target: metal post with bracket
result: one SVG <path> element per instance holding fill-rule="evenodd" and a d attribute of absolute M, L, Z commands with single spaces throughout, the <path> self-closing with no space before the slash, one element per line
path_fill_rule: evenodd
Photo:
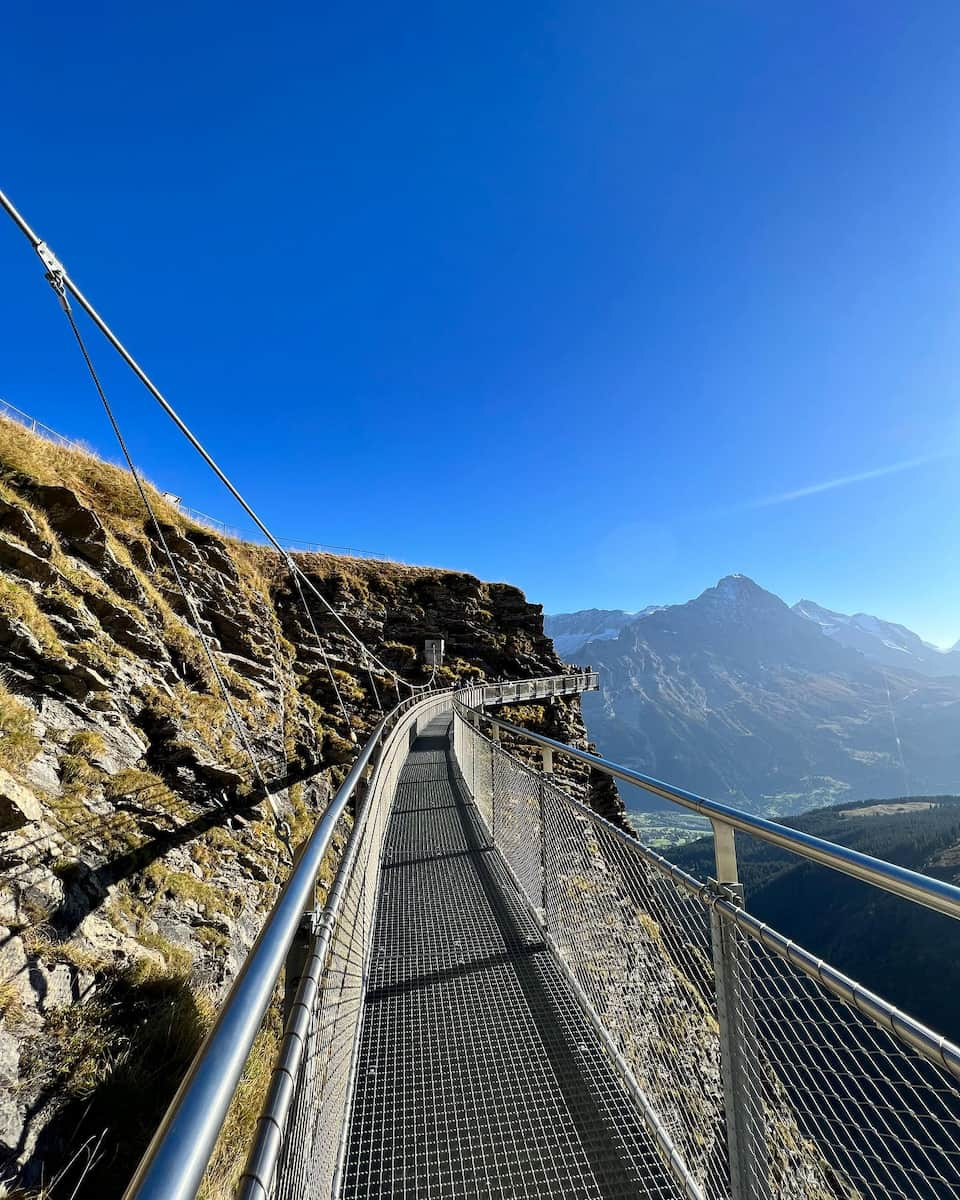
<path fill-rule="evenodd" d="M 768 1200 L 769 1180 L 761 1087 L 762 1073 L 750 961 L 750 945 L 735 926 L 723 917 L 714 905 L 710 914 L 720 1046 L 720 1060 L 723 1089 L 732 1200 Z M 716 897 L 742 907 L 744 890 L 739 882 L 734 829 L 728 825 L 714 820 L 713 829 L 717 878 L 710 880 L 710 889 Z"/>

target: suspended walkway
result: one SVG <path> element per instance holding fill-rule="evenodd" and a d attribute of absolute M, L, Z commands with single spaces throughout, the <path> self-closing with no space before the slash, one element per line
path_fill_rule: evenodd
<path fill-rule="evenodd" d="M 681 791 L 509 723 L 499 706 L 596 688 L 596 675 L 582 674 L 431 694 L 398 707 L 371 738 L 315 831 L 126 1195 L 133 1200 L 196 1196 L 263 1015 L 285 976 L 285 1034 L 238 1193 L 244 1200 L 405 1198 L 662 1197 L 691 1200 L 838 1200 L 960 1197 L 960 1049 L 752 917 L 737 879 L 735 833 L 754 837 L 957 920 L 960 889 Z M 603 819 L 557 785 L 552 764 L 562 754 L 710 818 L 716 849 L 716 880 L 696 880 Z M 353 800 L 357 809 L 334 884 L 326 897 L 315 897 L 316 872 Z M 530 766 L 530 743 L 542 753 L 542 770 Z"/>
<path fill-rule="evenodd" d="M 385 839 L 343 1190 L 344 1198 L 461 1196 L 602 1198 L 663 1195 L 671 1191 L 656 1149 L 633 1103 L 544 941 L 542 931 L 520 900 L 455 775 L 449 747 L 450 717 L 438 717 L 415 742 L 401 776 Z"/>

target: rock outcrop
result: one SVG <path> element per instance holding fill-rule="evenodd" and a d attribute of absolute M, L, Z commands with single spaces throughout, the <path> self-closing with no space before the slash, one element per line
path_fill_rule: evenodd
<path fill-rule="evenodd" d="M 308 834 L 380 711 L 396 702 L 392 681 L 364 669 L 358 648 L 321 604 L 311 606 L 322 650 L 279 556 L 199 527 L 152 493 L 176 574 L 127 474 L 81 452 L 49 444 L 8 421 L 0 421 L 0 1068 L 0 1178 L 33 1189 L 59 1175 L 64 1194 L 119 1194 L 287 873 L 285 853 L 242 741 L 250 744 L 260 772 L 298 843 Z M 420 661 L 423 638 L 443 635 L 447 650 L 439 681 L 554 674 L 562 667 L 543 631 L 541 610 L 508 585 L 483 583 L 467 574 L 311 554 L 299 560 L 317 587 L 360 639 L 412 683 L 428 678 Z M 557 700 L 548 708 L 551 731 L 567 740 L 585 737 L 576 700 Z M 194 628 L 175 575 L 188 588 L 207 647 Z M 230 706 L 218 690 L 207 646 L 230 690 Z"/>

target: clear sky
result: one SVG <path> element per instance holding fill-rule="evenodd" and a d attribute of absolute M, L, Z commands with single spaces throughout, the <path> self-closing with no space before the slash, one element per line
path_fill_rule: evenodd
<path fill-rule="evenodd" d="M 958 365 L 960 354 L 960 4 L 882 0 L 430 4 L 54 3 L 4 13 L 2 185 L 278 533 L 514 581 L 550 611 L 686 600 L 728 572 L 743 571 L 782 596 L 900 620 L 941 644 L 960 638 Z M 55 427 L 116 453 L 68 330 L 26 240 L 0 223 L 0 395 Z M 98 344 L 98 357 L 139 461 L 153 480 L 199 509 L 236 521 L 233 503 L 165 425 L 166 419 Z"/>

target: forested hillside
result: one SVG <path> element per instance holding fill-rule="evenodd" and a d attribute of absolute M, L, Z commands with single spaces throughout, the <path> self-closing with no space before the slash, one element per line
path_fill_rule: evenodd
<path fill-rule="evenodd" d="M 954 1041 L 960 1040 L 960 923 L 892 896 L 826 868 L 816 866 L 750 837 L 737 835 L 738 857 L 748 910 Z M 960 882 L 960 796 L 928 796 L 819 809 L 788 820 L 784 824 L 882 859 L 956 883 Z M 712 840 L 707 837 L 672 851 L 670 858 L 702 879 L 714 873 Z"/>

